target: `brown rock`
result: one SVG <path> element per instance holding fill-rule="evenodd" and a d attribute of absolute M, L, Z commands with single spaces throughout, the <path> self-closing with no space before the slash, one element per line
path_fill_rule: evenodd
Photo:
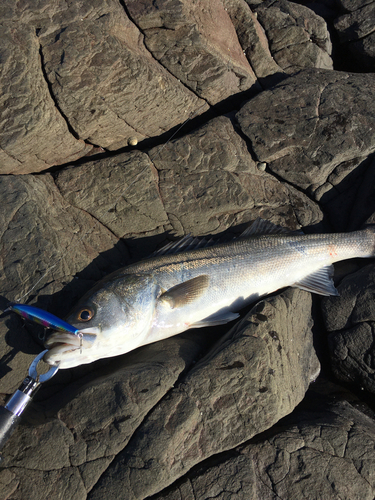
<path fill-rule="evenodd" d="M 256 16 L 251 10 L 245 0 L 223 0 L 223 3 L 229 14 L 236 30 L 239 41 L 254 72 L 259 81 L 264 85 L 264 79 L 273 75 L 284 73 L 280 66 L 276 63 L 271 54 L 269 49 L 268 40 L 263 29 Z M 268 83 L 273 80 L 269 78 Z"/>
<path fill-rule="evenodd" d="M 92 500 L 108 495 L 115 496 L 126 490 L 128 499 L 141 499 L 160 490 L 160 485 L 169 485 L 196 464 L 212 455 L 232 448 L 271 426 L 283 416 L 289 413 L 303 397 L 309 383 L 319 374 L 319 364 L 312 346 L 311 321 L 310 311 L 311 297 L 305 292 L 291 288 L 283 294 L 258 303 L 245 318 L 230 331 L 224 338 L 147 417 L 135 433 L 130 443 L 101 477 L 91 494 Z"/>
<path fill-rule="evenodd" d="M 56 175 L 56 183 L 65 199 L 74 206 L 89 213 L 120 237 L 149 236 L 171 230 L 178 235 L 190 233 L 197 235 L 221 232 L 232 226 L 254 220 L 258 215 L 276 222 L 286 221 L 292 227 L 315 224 L 323 218 L 318 206 L 304 195 L 292 187 L 279 182 L 266 172 L 257 168 L 249 153 L 245 142 L 236 132 L 230 119 L 226 117 L 220 117 L 186 136 L 153 149 L 147 155 L 140 152 L 123 153 L 114 157 L 89 162 L 84 165 L 64 169 Z"/>
<path fill-rule="evenodd" d="M 285 0 L 263 2 L 256 10 L 259 21 L 265 30 L 269 43 L 271 53 L 277 64 L 287 73 L 293 73 L 299 69 L 315 67 L 325 69 L 333 69 L 333 64 L 330 56 L 332 47 L 328 30 L 325 21 L 311 10 L 304 6 Z"/>
<path fill-rule="evenodd" d="M 187 0 L 176 0 L 169 2 L 159 2 L 151 4 L 147 1 L 129 0 L 126 3 L 130 16 L 145 35 L 145 44 L 155 58 L 188 88 L 212 105 L 238 93 L 247 90 L 253 86 L 259 91 L 260 87 L 256 82 L 256 78 L 241 48 L 234 28 L 230 18 L 221 0 L 191 2 Z"/>
<path fill-rule="evenodd" d="M 360 1 L 356 2 L 349 2 L 352 4 L 348 6 L 348 2 L 343 2 L 345 8 L 351 12 L 335 19 L 334 26 L 342 43 L 342 50 L 350 54 L 356 66 L 356 71 L 373 71 L 375 58 L 374 42 L 375 38 L 374 18 L 375 12 L 375 3 L 368 1 Z"/>
<path fill-rule="evenodd" d="M 375 288 L 375 269 L 372 265 L 365 267 L 359 271 L 344 278 L 338 288 L 341 295 L 334 300 L 329 298 L 323 300 L 322 305 L 323 315 L 326 327 L 329 334 L 328 338 L 333 372 L 338 379 L 348 382 L 358 389 L 364 389 L 375 394 L 375 355 L 373 348 L 375 337 L 374 331 L 375 317 L 375 308 L 373 302 L 373 296 Z"/>
<path fill-rule="evenodd" d="M 48 86 L 43 75 L 39 41 L 32 26 L 26 25 L 15 20 L 12 24 L 3 24 L 0 29 L 0 56 L 2 63 L 2 70 L 0 78 L 0 111 L 1 121 L 0 144 L 0 174 L 24 174 L 41 171 L 49 168 L 54 165 L 72 161 L 85 155 L 92 149 L 92 145 L 86 144 L 72 135 L 64 118 L 56 107 L 50 94 Z"/>
<path fill-rule="evenodd" d="M 211 121 L 206 125 L 180 139 L 172 141 L 166 147 L 151 149 L 150 154 L 159 173 L 159 187 L 164 206 L 175 232 L 179 235 L 190 233 L 196 235 L 220 232 L 231 226 L 254 220 L 258 216 L 273 220 L 276 224 L 286 220 L 289 227 L 295 227 L 299 224 L 308 225 L 319 222 L 322 216 L 317 206 L 303 194 L 280 182 L 263 170 L 259 170 L 250 155 L 245 142 L 235 130 L 230 119 L 226 117 L 221 117 Z"/>
<path fill-rule="evenodd" d="M 85 283 L 86 288 L 110 270 L 112 261 L 112 269 L 125 263 L 127 255 L 126 249 L 111 233 L 88 214 L 68 205 L 62 198 L 53 182 L 51 175 L 46 174 L 39 176 L 0 176 L 0 197 L 3 203 L 0 217 L 1 235 L 1 265 L 0 282 L 3 298 L 2 309 L 6 307 L 7 302 L 19 300 L 24 303 L 39 294 L 49 299 L 39 300 L 38 306 L 57 308 L 60 317 L 66 314 L 83 289 L 72 278 L 91 263 L 90 275 L 81 274 L 84 283 L 88 276 L 91 281 Z M 1 370 L 1 393 L 12 393 L 26 376 L 28 367 L 31 361 L 40 350 L 40 346 L 35 343 L 27 330 L 22 328 L 22 321 L 13 313 L 0 323 L 2 333 L 1 352 L 3 359 Z M 109 262 L 99 254 L 106 251 L 110 253 Z"/>
<path fill-rule="evenodd" d="M 160 197 L 158 185 L 158 174 L 146 153 L 136 152 L 123 153 L 116 156 L 93 161 L 78 167 L 74 166 L 64 169 L 56 175 L 56 185 L 68 203 L 89 213 L 107 227 L 118 237 L 137 235 L 138 239 L 142 235 L 164 231 L 169 222 Z"/>
<path fill-rule="evenodd" d="M 46 74 L 57 102 L 72 126 L 79 136 L 99 146 L 112 150 L 127 146 L 130 138 L 135 138 L 139 141 L 147 137 L 156 136 L 182 122 L 193 112 L 202 112 L 207 108 L 206 104 L 197 97 L 161 67 L 144 47 L 142 35 L 136 26 L 130 21 L 121 5 L 116 1 L 106 3 L 104 13 L 100 4 L 96 4 L 92 10 L 90 4 L 85 4 L 86 9 L 90 8 L 90 13 L 87 17 L 75 12 L 76 8 L 74 4 L 69 4 L 69 8 L 61 13 L 60 28 L 53 32 L 41 35 L 41 42 Z"/>
<path fill-rule="evenodd" d="M 237 116 L 241 128 L 251 141 L 251 145 L 258 161 L 266 162 L 270 171 L 301 189 L 310 191 L 325 207 L 328 212 L 332 212 L 332 220 L 345 228 L 346 212 L 350 212 L 358 187 L 355 183 L 363 173 L 366 166 L 362 163 L 374 149 L 375 145 L 374 121 L 375 111 L 372 107 L 373 99 L 367 100 L 374 88 L 374 75 L 350 74 L 317 70 L 305 70 L 285 80 L 272 89 L 257 96 L 243 106 Z M 341 194 L 341 216 L 338 208 L 329 208 Z M 369 216 L 371 212 L 364 215 Z"/>
<path fill-rule="evenodd" d="M 374 21 L 375 11 L 375 2 L 367 2 L 367 4 L 356 10 L 348 14 L 341 16 L 335 20 L 334 26 L 339 35 L 341 42 L 357 40 L 365 37 L 375 31 Z"/>
<path fill-rule="evenodd" d="M 109 363 L 102 363 L 88 375 L 58 392 L 36 411 L 35 404 L 30 418 L 32 425 L 19 426 L 4 449 L 3 467 L 12 473 L 7 482 L 0 477 L 0 494 L 17 484 L 14 499 L 38 500 L 42 491 L 50 500 L 70 498 L 83 499 L 96 483 L 115 457 L 124 447 L 147 414 L 176 382 L 180 375 L 209 343 L 210 336 L 194 335 L 180 336 L 150 345 L 121 357 L 114 359 Z M 42 410 L 54 417 L 43 418 Z M 55 377 L 54 381 L 60 377 L 61 371 Z M 56 418 L 55 409 L 59 410 Z"/>
<path fill-rule="evenodd" d="M 211 466 L 202 467 L 193 473 L 188 473 L 185 479 L 165 492 L 151 498 L 155 500 L 203 500 L 209 498 L 244 500 L 252 499 L 273 500 L 280 498 L 351 500 L 355 498 L 373 499 L 375 485 L 372 470 L 374 458 L 375 428 L 373 420 L 366 417 L 346 402 L 322 404 L 321 397 L 299 409 L 291 416 L 284 419 L 280 425 L 236 449 L 227 457 L 219 456 Z"/>

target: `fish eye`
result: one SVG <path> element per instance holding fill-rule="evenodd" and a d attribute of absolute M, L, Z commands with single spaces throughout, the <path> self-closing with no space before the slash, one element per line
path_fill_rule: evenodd
<path fill-rule="evenodd" d="M 87 308 L 84 308 L 80 310 L 77 315 L 77 319 L 80 321 L 87 321 L 91 320 L 94 314 L 94 313 L 91 309 Z"/>

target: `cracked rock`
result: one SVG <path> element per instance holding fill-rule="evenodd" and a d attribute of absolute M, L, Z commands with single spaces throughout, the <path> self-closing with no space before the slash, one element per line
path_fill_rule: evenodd
<path fill-rule="evenodd" d="M 92 148 L 92 144 L 87 144 L 82 140 L 77 140 L 70 131 L 64 118 L 56 107 L 42 72 L 39 42 L 33 27 L 16 21 L 11 24 L 3 23 L 0 29 L 0 55 L 2 70 L 0 77 L 0 113 L 1 121 L 0 144 L 0 174 L 24 174 L 41 171 L 49 168 L 54 165 L 72 161 L 89 153 Z"/>
<path fill-rule="evenodd" d="M 293 73 L 300 69 L 313 67 L 325 69 L 333 69 L 331 56 L 332 47 L 326 22 L 307 7 L 285 0 L 263 2 L 256 10 L 259 22 L 263 26 L 269 43 L 270 51 L 277 64 L 287 73 Z"/>
<path fill-rule="evenodd" d="M 73 303 L 82 292 L 108 272 L 126 261 L 127 253 L 125 247 L 105 228 L 89 215 L 67 204 L 58 191 L 50 174 L 46 174 L 39 176 L 0 176 L 0 197 L 3 203 L 0 219 L 1 270 L 0 277 L 3 310 L 7 303 L 19 300 L 23 302 L 41 294 L 35 305 L 58 310 L 60 316 L 67 314 Z M 22 321 L 15 315 L 11 315 L 1 322 L 1 352 L 3 356 L 1 387 L 2 393 L 12 393 L 21 383 L 31 361 L 40 350 L 40 345 L 36 344 L 28 331 L 22 328 Z M 91 271 L 81 274 L 82 280 L 73 281 L 73 277 L 87 266 L 91 266 Z M 111 255 L 112 265 L 99 253 L 107 252 Z"/>
<path fill-rule="evenodd" d="M 144 138 L 156 136 L 180 123 L 193 112 L 203 112 L 208 106 L 161 67 L 144 47 L 142 34 L 128 17 L 120 3 L 113 1 L 108 3 L 107 12 L 103 13 L 101 5 L 97 4 L 89 17 L 75 19 L 67 23 L 67 16 L 71 15 L 70 10 L 76 8 L 72 4 L 61 16 L 61 27 L 55 32 L 41 36 L 41 40 L 46 73 L 57 102 L 72 126 L 79 136 L 101 147 L 112 150 L 127 146 L 130 138 L 135 138 L 138 142 Z"/>
<path fill-rule="evenodd" d="M 266 78 L 269 85 L 272 82 L 276 83 L 272 75 L 279 75 L 284 73 L 281 67 L 276 63 L 271 54 L 269 47 L 269 43 L 263 28 L 255 15 L 244 0 L 224 0 L 224 4 L 230 16 L 242 48 L 256 76 L 264 87 Z"/>
<path fill-rule="evenodd" d="M 141 1 L 127 0 L 126 4 L 131 18 L 142 31 L 145 37 L 145 44 L 155 58 L 188 88 L 212 105 L 238 93 L 250 89 L 253 85 L 258 92 L 261 88 L 256 81 L 256 77 L 242 50 L 230 17 L 221 0 L 211 0 L 208 4 L 205 0 L 193 2 L 186 0 L 151 3 L 147 1 Z"/>
<path fill-rule="evenodd" d="M 375 290 L 375 269 L 372 264 L 344 278 L 338 288 L 341 296 L 333 298 L 325 298 L 322 303 L 323 316 L 328 334 L 328 340 L 333 370 L 336 377 L 353 385 L 358 389 L 364 389 L 375 394 L 375 308 L 373 302 Z"/>
<path fill-rule="evenodd" d="M 149 152 L 159 173 L 159 187 L 164 206 L 176 234 L 182 235 L 190 232 L 195 235 L 220 232 L 232 226 L 253 220 L 259 215 L 266 219 L 272 218 L 277 223 L 286 219 L 292 228 L 301 224 L 305 226 L 319 222 L 322 216 L 318 206 L 307 197 L 293 188 L 279 182 L 271 175 L 258 169 L 247 148 L 246 144 L 236 131 L 230 119 L 226 117 L 221 117 L 211 121 L 206 125 L 180 139 L 171 141 L 166 147 L 156 148 Z"/>
<path fill-rule="evenodd" d="M 107 274 L 151 254 L 165 243 L 187 234 L 229 239 L 258 217 L 311 233 L 357 229 L 375 213 L 374 74 L 360 74 L 364 67 L 359 61 L 353 74 L 331 70 L 330 40 L 325 22 L 311 11 L 323 12 L 323 3 L 249 0 L 216 0 L 212 2 L 179 0 L 82 0 L 74 3 L 63 0 L 1 1 L 1 52 L 0 144 L 1 172 L 24 175 L 0 175 L 0 309 L 5 309 L 10 300 L 33 304 L 64 318 L 85 292 Z M 337 265 L 337 279 L 355 270 L 338 285 L 341 296 L 322 300 L 298 289 L 287 289 L 246 308 L 236 323 L 190 331 L 122 355 L 62 371 L 40 389 L 2 453 L 0 473 L 0 498 L 12 500 L 118 499 L 221 500 L 243 499 L 374 499 L 374 412 L 363 401 L 374 393 L 373 264 L 360 262 Z M 31 360 L 41 351 L 46 333 L 41 326 L 27 323 L 14 313 L 6 313 L 0 321 L 0 402 L 2 406 L 25 378 Z M 371 0 L 323 0 L 328 23 L 340 14 L 344 33 L 361 37 L 341 43 L 335 35 L 334 65 L 341 47 L 364 43 L 373 51 L 373 33 L 361 9 L 371 12 Z M 321 365 L 325 377 L 340 379 L 340 391 L 347 383 L 358 392 L 356 408 L 366 411 L 368 419 L 342 400 L 353 401 L 346 393 L 339 399 L 322 375 L 306 394 Z M 312 394 L 319 383 L 326 389 L 314 399 Z"/>
<path fill-rule="evenodd" d="M 103 494 L 116 496 L 126 489 L 128 499 L 142 499 L 160 490 L 160 484 L 169 485 L 196 464 L 215 454 L 232 448 L 271 426 L 295 407 L 302 399 L 310 383 L 319 374 L 319 364 L 312 345 L 311 296 L 305 292 L 295 289 L 290 289 L 282 294 L 258 303 L 243 320 L 230 331 L 203 360 L 198 363 L 188 374 L 148 416 L 134 434 L 128 446 L 119 454 L 101 477 L 90 496 L 92 500 L 103 498 Z"/>
<path fill-rule="evenodd" d="M 342 44 L 342 48 L 350 53 L 355 61 L 358 68 L 363 71 L 373 71 L 375 56 L 374 44 L 375 42 L 375 29 L 374 25 L 375 7 L 375 3 L 370 0 L 355 2 L 350 2 L 341 0 L 342 7 L 351 12 L 342 15 L 335 20 L 334 26 Z"/>
<path fill-rule="evenodd" d="M 281 498 L 349 500 L 360 498 L 372 500 L 375 488 L 375 483 L 372 471 L 375 454 L 375 427 L 373 421 L 345 402 L 333 403 L 322 402 L 320 397 L 304 405 L 272 429 L 231 452 L 229 458 L 218 456 L 211 466 L 209 462 L 197 469 L 194 474 L 190 473 L 177 485 L 158 495 L 153 496 L 151 500 L 204 500 L 208 498 L 244 500 L 252 499 L 273 500 Z"/>
<path fill-rule="evenodd" d="M 243 106 L 236 116 L 242 130 L 250 140 L 257 160 L 266 163 L 271 172 L 301 189 L 311 192 L 330 214 L 333 222 L 343 229 L 347 220 L 344 214 L 349 211 L 357 193 L 359 178 L 366 167 L 363 163 L 375 149 L 375 112 L 373 99 L 367 100 L 368 96 L 374 93 L 374 76 L 370 74 L 352 74 L 319 70 L 304 70 L 278 84 L 273 88 L 258 95 Z M 341 194 L 339 207 L 335 206 Z M 365 214 L 366 219 L 372 212 L 370 212 Z"/>
<path fill-rule="evenodd" d="M 163 230 L 169 222 L 159 194 L 158 183 L 158 174 L 147 155 L 140 152 L 121 153 L 117 156 L 86 163 L 79 167 L 74 166 L 64 169 L 56 175 L 56 183 L 64 198 L 72 205 L 89 213 L 109 229 L 118 237 L 137 235 Z"/>
<path fill-rule="evenodd" d="M 6 460 L 2 465 L 12 472 L 12 485 L 17 480 L 17 491 L 12 498 L 36 500 L 40 499 L 40 492 L 45 491 L 49 498 L 85 498 L 87 491 L 91 490 L 118 453 L 123 449 L 146 415 L 175 383 L 180 375 L 209 343 L 211 337 L 195 334 L 187 336 L 181 335 L 143 348 L 113 360 L 109 363 L 102 363 L 88 375 L 71 384 L 35 409 L 29 418 L 29 425 L 21 425 L 12 437 L 11 451 L 5 449 Z M 0 475 L 0 494 L 7 490 L 7 485 L 2 484 Z M 58 373 L 52 381 L 58 384 L 59 376 L 64 374 Z M 86 411 L 94 405 L 95 411 Z M 55 416 L 46 419 L 46 414 Z M 72 477 L 67 483 L 67 476 Z"/>

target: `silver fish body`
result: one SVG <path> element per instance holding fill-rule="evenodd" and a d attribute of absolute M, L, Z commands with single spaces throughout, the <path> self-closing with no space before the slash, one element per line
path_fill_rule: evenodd
<path fill-rule="evenodd" d="M 123 354 L 143 345 L 170 337 L 189 329 L 226 323 L 236 318 L 241 308 L 261 297 L 286 286 L 295 286 L 324 295 L 337 295 L 332 279 L 334 262 L 357 257 L 372 257 L 375 253 L 375 234 L 373 228 L 349 233 L 310 235 L 294 234 L 259 218 L 243 236 L 229 243 L 164 255 L 160 255 L 123 268 L 104 279 L 83 297 L 66 321 L 81 331 L 83 336 L 96 339 L 78 347 L 76 340 L 70 343 L 70 334 L 53 333 L 45 345 L 50 348 L 44 360 L 53 365 L 59 363 L 60 368 L 67 368 L 94 361 L 101 358 Z"/>

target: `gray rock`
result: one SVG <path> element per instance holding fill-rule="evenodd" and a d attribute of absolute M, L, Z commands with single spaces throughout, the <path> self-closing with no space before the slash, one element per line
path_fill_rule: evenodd
<path fill-rule="evenodd" d="M 72 498 L 83 499 L 112 461 L 115 455 L 121 451 L 147 414 L 176 382 L 182 371 L 186 369 L 207 344 L 207 338 L 197 335 L 186 338 L 182 335 L 145 347 L 127 355 L 115 359 L 68 387 L 48 401 L 48 415 L 59 409 L 57 415 L 46 420 L 41 413 L 42 407 L 34 414 L 32 427 L 25 425 L 18 427 L 4 451 L 3 465 L 11 472 L 11 486 L 17 481 L 17 489 L 12 498 L 37 500 L 44 491 L 49 499 Z M 0 495 L 10 487 L 2 482 L 0 477 Z M 40 423 L 35 423 L 37 417 Z"/>
<path fill-rule="evenodd" d="M 375 2 L 369 2 L 360 8 L 342 16 L 341 16 L 335 20 L 334 26 L 339 35 L 341 42 L 357 40 L 365 37 L 375 31 L 374 21 L 375 11 Z"/>
<path fill-rule="evenodd" d="M 258 161 L 267 163 L 269 170 L 295 186 L 308 191 L 322 204 L 331 216 L 332 221 L 343 230 L 347 221 L 345 211 L 349 212 L 358 186 L 355 182 L 362 176 L 366 165 L 362 163 L 375 149 L 375 134 L 373 101 L 366 98 L 374 92 L 374 75 L 358 75 L 319 70 L 305 70 L 289 78 L 268 91 L 261 93 L 243 106 L 240 112 L 236 114 L 241 129 L 251 141 L 251 145 Z M 341 215 L 334 205 L 341 195 Z M 370 215 L 371 211 L 364 216 L 365 219 Z"/>
<path fill-rule="evenodd" d="M 88 17 L 76 12 L 76 6 L 72 3 L 61 15 L 60 28 L 53 32 L 41 35 L 42 51 L 46 75 L 58 105 L 78 135 L 101 147 L 112 150 L 127 146 L 130 138 L 135 138 L 139 141 L 147 137 L 156 136 L 184 121 L 193 112 L 201 113 L 209 107 L 154 60 L 143 44 L 142 34 L 127 16 L 123 7 L 116 1 L 108 1 L 104 13 L 100 1 L 92 7 L 88 2 L 85 7 L 91 11 Z"/>
<path fill-rule="evenodd" d="M 229 118 L 221 117 L 210 121 L 204 126 L 180 139 L 174 140 L 165 145 L 152 149 L 147 155 L 139 152 L 126 153 L 61 170 L 56 177 L 56 183 L 67 202 L 89 213 L 119 237 L 144 237 L 171 230 L 178 235 L 190 233 L 197 235 L 221 232 L 232 226 L 253 220 L 260 214 L 265 218 L 271 218 L 276 222 L 286 221 L 292 227 L 315 224 L 323 218 L 319 207 L 307 197 L 293 188 L 282 184 L 267 173 L 259 170 L 249 154 L 245 141 L 239 136 Z"/>
<path fill-rule="evenodd" d="M 3 173 L 38 172 L 55 164 L 69 164 L 45 174 L 0 177 L 0 258 L 1 308 L 10 300 L 27 301 L 63 317 L 89 287 L 111 271 L 146 256 L 173 235 L 239 234 L 247 223 L 259 216 L 291 228 L 332 224 L 333 229 L 357 229 L 374 211 L 374 76 L 310 69 L 289 77 L 285 73 L 309 66 L 331 67 L 329 38 L 325 22 L 305 7 L 287 1 L 227 0 L 208 2 L 109 0 L 15 2 L 3 0 L 0 7 L 3 73 L 0 80 L 2 90 L 0 143 Z M 336 403 L 323 406 L 322 397 L 303 396 L 319 367 L 312 342 L 311 323 L 315 318 L 314 341 L 325 365 L 344 381 L 373 392 L 373 267 L 342 281 L 342 297 L 324 301 L 324 322 L 330 331 L 331 362 L 319 313 L 306 292 L 291 289 L 260 302 L 228 334 L 229 326 L 189 332 L 124 355 L 69 370 L 62 370 L 40 390 L 5 449 L 0 472 L 0 498 L 26 499 L 144 498 L 153 493 L 159 498 L 354 498 L 374 498 L 374 412 L 366 420 L 327 389 L 325 398 Z M 9 313 L 0 324 L 0 404 L 20 385 L 31 361 L 42 348 L 43 330 Z M 365 37 L 342 43 L 362 47 L 356 68 L 373 57 L 373 36 L 361 9 L 371 10 L 369 0 L 341 1 L 346 21 L 360 18 L 362 24 L 341 26 Z M 239 112 L 213 118 L 221 106 L 204 115 L 212 102 L 229 107 L 240 98 L 248 99 L 258 92 Z M 193 132 L 191 123 L 174 135 L 170 129 L 195 116 Z M 358 264 L 344 265 L 338 275 L 358 268 Z M 99 153 L 103 155 L 73 163 L 77 157 Z M 260 87 L 269 88 L 279 77 L 285 80 L 264 93 Z M 124 146 L 128 149 L 106 155 L 104 147 L 113 150 Z"/>
<path fill-rule="evenodd" d="M 212 105 L 238 93 L 247 90 L 253 86 L 259 91 L 260 87 L 256 82 L 256 77 L 241 48 L 232 22 L 221 0 L 213 0 L 208 3 L 203 0 L 193 3 L 187 0 L 180 0 L 169 2 L 159 2 L 152 4 L 148 2 L 130 1 L 126 3 L 131 18 L 142 31 L 145 37 L 145 45 L 159 62 L 164 67 L 188 88 Z"/>
<path fill-rule="evenodd" d="M 1 265 L 0 282 L 4 309 L 8 301 L 20 300 L 23 302 L 37 295 L 41 295 L 37 303 L 41 308 L 49 305 L 52 311 L 56 308 L 60 317 L 66 314 L 82 290 L 73 280 L 75 275 L 91 264 L 89 276 L 82 275 L 83 281 L 89 277 L 92 284 L 110 270 L 112 266 L 98 254 L 108 251 L 111 255 L 113 269 L 126 261 L 127 253 L 126 249 L 109 230 L 102 226 L 88 214 L 68 205 L 60 195 L 50 174 L 39 176 L 0 176 L 0 196 L 3 206 L 0 216 Z M 40 352 L 40 346 L 34 342 L 27 331 L 23 329 L 21 320 L 13 314 L 0 322 L 2 337 L 7 340 L 0 345 L 3 361 L 1 369 L 1 393 L 11 393 L 18 387 L 25 376 L 28 366 L 36 353 Z M 43 300 L 43 296 L 50 298 Z"/>
<path fill-rule="evenodd" d="M 114 233 L 118 237 L 137 235 L 138 239 L 142 235 L 165 231 L 169 224 L 168 218 L 160 197 L 158 183 L 158 173 L 145 153 L 134 151 L 99 160 L 95 160 L 78 167 L 74 166 L 61 170 L 56 177 L 56 184 L 61 193 L 68 203 L 89 213 Z"/>
<path fill-rule="evenodd" d="M 23 174 L 42 171 L 54 165 L 72 161 L 90 152 L 92 145 L 86 144 L 81 140 L 77 140 L 70 131 L 64 118 L 56 107 L 42 72 L 42 64 L 39 51 L 40 47 L 34 27 L 15 21 L 11 23 L 3 23 L 0 29 L 0 56 L 2 63 L 2 71 L 0 77 L 0 113 L 1 121 L 0 144 L 0 174 Z"/>
<path fill-rule="evenodd" d="M 161 494 L 153 496 L 151 500 L 203 500 L 209 498 L 224 500 L 245 500 L 252 499 L 273 500 L 280 498 L 351 500 L 355 498 L 373 499 L 375 489 L 375 483 L 372 471 L 374 459 L 375 429 L 374 422 L 345 402 L 322 404 L 320 397 L 306 408 L 299 409 L 291 416 L 286 418 L 276 427 L 230 453 L 229 458 L 217 456 L 216 463 L 201 468 L 192 473 L 188 473 L 185 479 Z"/>
<path fill-rule="evenodd" d="M 319 364 L 312 345 L 311 297 L 305 292 L 291 288 L 281 295 L 263 301 L 256 305 L 247 316 L 228 333 L 223 339 L 160 403 L 147 417 L 134 434 L 128 446 L 116 458 L 100 479 L 90 495 L 91 500 L 101 498 L 105 495 L 120 496 L 122 491 L 126 490 L 128 499 L 141 499 L 160 490 L 160 484 L 168 485 L 185 473 L 194 465 L 215 454 L 232 448 L 271 426 L 290 411 L 301 401 L 309 384 L 319 374 Z"/>
<path fill-rule="evenodd" d="M 180 139 L 172 141 L 165 147 L 153 149 L 149 153 L 159 174 L 159 187 L 164 206 L 175 233 L 180 235 L 190 233 L 195 235 L 220 232 L 231 226 L 245 223 L 260 216 L 278 223 L 284 220 L 291 227 L 296 227 L 300 224 L 306 225 L 315 224 L 323 218 L 320 209 L 308 197 L 289 186 L 278 182 L 274 177 L 259 169 L 249 153 L 246 143 L 234 128 L 230 118 L 221 117 L 211 121 L 206 125 Z"/>
<path fill-rule="evenodd" d="M 370 0 L 360 0 L 356 2 L 342 1 L 343 7 L 350 12 L 335 19 L 334 23 L 334 27 L 342 44 L 342 50 L 350 54 L 357 68 L 356 71 L 373 71 L 375 58 L 374 44 L 375 34 L 374 22 L 375 8 L 375 3 Z"/>
<path fill-rule="evenodd" d="M 333 64 L 330 56 L 332 48 L 329 32 L 325 21 L 311 10 L 304 6 L 285 0 L 263 2 L 256 10 L 259 21 L 265 30 L 269 43 L 271 53 L 277 64 L 287 73 L 293 73 L 300 69 L 313 67 L 325 69 L 333 69 Z"/>
<path fill-rule="evenodd" d="M 361 8 L 373 2 L 373 0 L 337 0 L 337 2 L 341 7 L 347 11 L 351 12 Z"/>
<path fill-rule="evenodd" d="M 229 14 L 236 31 L 241 46 L 256 76 L 264 87 L 266 77 L 268 84 L 276 80 L 270 76 L 275 75 L 279 77 L 284 73 L 280 66 L 276 63 L 271 54 L 267 38 L 263 28 L 257 19 L 257 15 L 252 12 L 245 0 L 224 0 L 223 3 Z"/>
<path fill-rule="evenodd" d="M 328 339 L 333 371 L 336 377 L 352 384 L 358 389 L 364 389 L 375 394 L 375 353 L 373 348 L 375 339 L 374 327 L 375 323 L 375 308 L 373 302 L 373 298 L 375 291 L 375 269 L 373 265 L 365 267 L 354 274 L 350 275 L 343 279 L 338 288 L 341 297 L 325 298 L 322 303 L 322 310 L 326 328 L 329 333 Z"/>

